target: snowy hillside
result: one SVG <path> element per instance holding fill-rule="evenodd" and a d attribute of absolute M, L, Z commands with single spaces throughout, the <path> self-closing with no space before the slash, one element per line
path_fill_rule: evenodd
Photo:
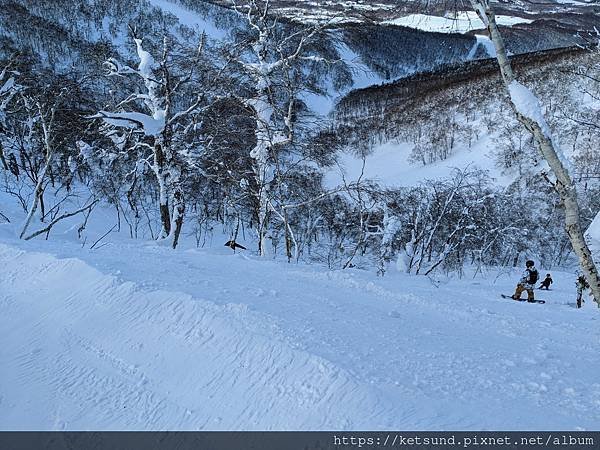
<path fill-rule="evenodd" d="M 0 14 L 0 37 L 4 43 L 2 53 L 8 55 L 15 51 L 28 51 L 40 56 L 45 64 L 63 71 L 99 64 L 103 58 L 117 54 L 131 56 L 131 48 L 127 43 L 128 24 L 142 24 L 148 36 L 159 36 L 164 25 L 181 39 L 192 43 L 203 30 L 212 39 L 223 39 L 241 22 L 232 14 L 229 0 L 210 1 L 168 0 L 120 0 L 106 5 L 90 0 L 81 1 L 78 8 L 73 8 L 70 0 L 47 2 L 28 0 L 7 0 Z M 360 1 L 332 2 L 319 2 L 317 7 L 311 2 L 271 1 L 272 8 L 286 20 L 303 18 L 302 23 L 330 19 L 332 27 L 339 29 L 339 38 L 352 47 L 358 58 L 378 79 L 389 80 L 439 67 L 440 65 L 489 56 L 485 51 L 473 52 L 478 40 L 489 50 L 488 42 L 482 36 L 481 26 L 471 12 L 447 10 L 443 3 L 429 2 L 425 12 L 421 1 L 390 2 L 386 0 L 376 3 Z M 600 24 L 591 6 L 578 2 L 568 4 L 551 1 L 542 7 L 533 2 L 505 3 L 500 4 L 500 23 L 506 26 L 507 45 L 513 54 L 584 44 L 581 38 Z"/>
<path fill-rule="evenodd" d="M 273 7 L 280 13 L 294 19 L 303 18 L 315 20 L 319 18 L 337 17 L 339 21 L 344 21 L 361 23 L 372 21 L 394 20 L 400 17 L 407 17 L 414 13 L 422 13 L 425 8 L 427 13 L 439 18 L 456 16 L 455 7 L 466 7 L 465 3 L 442 0 L 429 0 L 424 4 L 423 0 L 379 0 L 375 1 L 361 0 L 347 0 L 340 2 L 326 0 L 318 2 L 311 0 L 272 0 Z M 547 16 L 575 12 L 579 13 L 592 11 L 596 0 L 543 0 L 495 1 L 491 3 L 500 11 L 508 16 L 519 17 L 528 16 Z M 226 0 L 211 0 L 212 3 L 226 5 Z"/>
<path fill-rule="evenodd" d="M 500 299 L 499 293 L 511 293 L 516 273 L 491 271 L 482 277 L 435 281 L 394 272 L 383 279 L 361 270 L 327 272 L 317 268 L 260 261 L 241 252 L 187 249 L 174 253 L 167 248 L 110 238 L 106 246 L 91 251 L 63 238 L 32 244 L 18 243 L 4 224 L 1 228 L 0 263 L 5 268 L 0 279 L 0 337 L 5 344 L 0 354 L 0 428 L 4 430 L 159 429 L 213 430 L 232 429 L 570 429 L 597 429 L 600 386 L 594 375 L 600 368 L 596 350 L 600 339 L 599 318 L 593 305 L 575 310 L 571 274 L 554 272 L 555 289 L 537 295 L 548 303 L 531 305 Z"/>
<path fill-rule="evenodd" d="M 405 78 L 395 82 L 354 90 L 336 105 L 335 123 L 343 132 L 344 150 L 327 175 L 328 184 L 332 186 L 362 178 L 373 180 L 384 186 L 413 186 L 424 180 L 445 178 L 453 168 L 486 170 L 493 182 L 502 185 L 509 185 L 523 175 L 522 167 L 517 164 L 506 164 L 505 150 L 523 137 L 521 127 L 512 116 L 507 97 L 498 86 L 499 78 L 495 60 L 490 59 Z M 580 129 L 574 121 L 564 121 L 564 116 L 588 104 L 593 109 L 597 107 L 596 100 L 588 96 L 580 78 L 571 78 L 567 75 L 571 66 L 596 64 L 598 55 L 573 49 L 529 55 L 512 59 L 529 85 L 541 95 L 546 113 L 568 157 L 576 161 L 572 139 L 592 131 L 585 127 Z M 542 171 L 545 167 L 534 154 L 530 154 L 528 164 L 533 171 Z M 557 105 L 555 99 L 560 88 L 561 105 Z M 584 171 L 578 166 L 575 171 Z"/>
<path fill-rule="evenodd" d="M 449 8 L 447 1 L 422 1 L 160 0 L 64 0 L 6 0 L 0 10 L 0 346 L 0 430 L 599 430 L 600 345 L 600 98 L 600 17 L 595 2 L 558 0 L 480 1 L 478 12 Z M 512 301 L 515 290 L 541 302 Z M 537 288 L 548 273 L 554 281 L 549 291 Z"/>
<path fill-rule="evenodd" d="M 395 19 L 383 23 L 419 29 L 425 31 L 444 33 L 465 33 L 469 31 L 485 29 L 485 25 L 483 23 L 474 12 L 461 12 L 461 13 L 444 17 L 421 14 L 414 14 Z M 532 23 L 530 19 L 513 16 L 506 16 L 498 15 L 497 20 L 499 25 L 510 26 L 522 23 Z"/>

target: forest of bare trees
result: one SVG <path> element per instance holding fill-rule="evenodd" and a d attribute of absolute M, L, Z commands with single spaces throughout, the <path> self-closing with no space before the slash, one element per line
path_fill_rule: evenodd
<path fill-rule="evenodd" d="M 140 24 L 130 24 L 125 40 L 129 58 L 109 48 L 97 49 L 97 64 L 52 72 L 33 53 L 14 51 L 2 55 L 0 78 L 0 164 L 2 189 L 14 203 L 10 208 L 0 205 L 0 221 L 18 221 L 9 211 L 21 211 L 20 238 L 51 238 L 53 227 L 64 219 L 79 217 L 81 235 L 99 207 L 114 211 L 116 222 L 107 232 L 125 232 L 132 238 L 157 240 L 175 248 L 184 239 L 201 246 L 214 234 L 246 244 L 260 255 L 282 256 L 288 261 L 314 261 L 336 268 L 358 267 L 375 268 L 383 275 L 391 264 L 409 273 L 428 275 L 436 271 L 462 272 L 465 267 L 514 266 L 533 254 L 546 267 L 565 265 L 577 255 L 589 279 L 596 285 L 591 255 L 584 248 L 583 233 L 598 211 L 599 125 L 593 103 L 581 105 L 582 96 L 600 97 L 599 56 L 593 48 L 561 51 L 518 63 L 516 77 L 538 94 L 545 109 L 547 123 L 564 147 L 573 148 L 573 171 L 567 179 L 552 156 L 538 126 L 513 107 L 496 68 L 487 61 L 458 69 L 450 67 L 402 81 L 351 93 L 328 118 L 317 115 L 307 96 L 330 96 L 351 86 L 352 72 L 342 61 L 336 28 L 330 24 L 294 24 L 279 20 L 262 1 L 231 5 L 238 18 L 231 35 L 218 40 L 199 32 L 182 38 L 165 30 L 149 32 Z M 458 151 L 467 151 L 484 135 L 492 136 L 488 157 L 493 159 L 498 173 L 512 177 L 510 184 L 497 183 L 490 173 L 477 169 L 451 168 L 443 179 L 426 180 L 409 187 L 384 186 L 363 176 L 332 186 L 325 181 L 343 153 L 365 158 L 379 143 L 393 140 L 412 144 L 408 162 L 416 167 L 444 162 Z M 496 40 L 504 80 L 509 88 L 515 79 L 501 58 L 501 48 Z M 472 2 L 483 7 L 484 17 L 491 17 L 487 3 Z M 429 89 L 414 88 L 425 78 Z"/>

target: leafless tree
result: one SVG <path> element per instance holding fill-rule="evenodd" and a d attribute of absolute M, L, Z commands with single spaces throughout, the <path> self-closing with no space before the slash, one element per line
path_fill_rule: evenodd
<path fill-rule="evenodd" d="M 291 249 L 294 238 L 286 210 L 278 210 L 273 201 L 273 197 L 277 194 L 277 187 L 281 185 L 281 176 L 284 171 L 279 162 L 279 151 L 294 142 L 296 132 L 298 96 L 306 87 L 306 81 L 295 68 L 306 62 L 315 64 L 326 62 L 324 58 L 316 54 L 311 48 L 327 27 L 328 23 L 298 26 L 293 30 L 282 33 L 282 26 L 277 16 L 271 13 L 269 1 L 250 0 L 243 5 L 233 4 L 234 9 L 243 16 L 252 37 L 238 47 L 237 62 L 241 68 L 244 76 L 251 84 L 251 94 L 242 99 L 243 103 L 254 112 L 256 124 L 255 129 L 256 144 L 249 154 L 253 160 L 254 194 L 257 206 L 257 219 L 258 249 L 259 255 L 263 256 L 266 250 L 265 246 L 270 212 L 284 222 L 288 258 L 291 258 Z"/>
<path fill-rule="evenodd" d="M 518 120 L 533 136 L 536 144 L 550 168 L 550 172 L 547 177 L 562 200 L 565 211 L 565 227 L 575 253 L 578 257 L 581 268 L 589 282 L 593 295 L 600 308 L 600 278 L 589 247 L 585 239 L 582 227 L 576 187 L 568 168 L 568 164 L 556 142 L 547 124 L 536 96 L 527 88 L 517 81 L 507 54 L 503 38 L 498 27 L 493 9 L 490 0 L 470 0 L 472 7 L 486 26 L 496 51 L 496 56 L 504 84 L 510 96 L 512 106 Z"/>
<path fill-rule="evenodd" d="M 173 248 L 177 246 L 183 223 L 186 208 L 183 175 L 186 155 L 181 143 L 182 137 L 191 127 L 197 115 L 208 108 L 205 86 L 199 84 L 197 75 L 205 69 L 202 61 L 205 39 L 203 34 L 196 50 L 191 54 L 184 49 L 176 53 L 174 40 L 166 34 L 163 38 L 162 53 L 157 61 L 145 47 L 143 41 L 132 28 L 133 39 L 135 43 L 139 62 L 138 67 L 131 67 L 113 59 L 107 60 L 108 75 L 114 77 L 132 77 L 131 94 L 117 104 L 112 111 L 101 110 L 93 117 L 102 119 L 107 126 L 109 134 L 124 130 L 131 131 L 138 136 L 129 151 L 148 150 L 149 156 L 140 159 L 137 163 L 148 165 L 156 176 L 159 194 L 159 206 L 162 228 L 159 239 L 167 241 Z M 141 83 L 142 91 L 138 92 L 136 88 L 137 81 Z M 190 90 L 196 90 L 195 96 L 190 94 Z M 181 96 L 184 92 L 188 94 L 183 100 Z"/>

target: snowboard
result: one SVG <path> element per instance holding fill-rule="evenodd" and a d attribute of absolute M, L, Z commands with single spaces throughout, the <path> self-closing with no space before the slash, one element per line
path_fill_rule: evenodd
<path fill-rule="evenodd" d="M 511 297 L 513 296 L 501 294 L 501 297 L 507 299 L 509 299 L 514 301 L 516 300 Z M 544 304 L 547 303 L 543 300 L 535 300 L 531 303 L 535 303 Z M 526 298 L 522 298 L 517 300 L 516 301 L 524 302 L 528 302 Z"/>

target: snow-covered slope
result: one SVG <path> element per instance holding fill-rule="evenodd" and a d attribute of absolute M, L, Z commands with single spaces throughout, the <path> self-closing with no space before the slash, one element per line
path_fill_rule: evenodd
<path fill-rule="evenodd" d="M 1 225 L 0 334 L 0 429 L 434 429 L 597 429 L 600 386 L 595 377 L 600 367 L 597 350 L 600 339 L 598 312 L 590 303 L 582 310 L 573 309 L 574 291 L 570 274 L 554 273 L 556 290 L 540 294 L 549 303 L 536 306 L 499 299 L 498 293 L 511 291 L 516 273 L 449 281 L 391 273 L 383 279 L 362 271 L 327 272 L 316 268 L 257 260 L 228 250 L 173 250 L 114 238 L 110 244 L 91 251 L 57 236 L 51 241 L 24 243 L 11 239 L 8 225 Z"/>
<path fill-rule="evenodd" d="M 344 181 L 349 182 L 354 182 L 359 179 L 368 179 L 387 187 L 407 187 L 414 186 L 425 180 L 439 180 L 447 178 L 454 169 L 479 169 L 488 171 L 490 176 L 496 184 L 507 185 L 514 181 L 512 177 L 502 175 L 498 170 L 494 156 L 495 144 L 489 135 L 485 135 L 469 148 L 462 146 L 452 155 L 444 160 L 425 165 L 410 162 L 411 153 L 414 145 L 408 142 L 391 141 L 377 145 L 365 156 L 363 168 L 363 158 L 350 152 L 342 153 L 339 158 L 337 164 L 326 174 L 325 181 L 328 186 L 332 188 L 343 185 Z"/>
<path fill-rule="evenodd" d="M 159 429 L 284 428 L 294 423 L 302 428 L 344 427 L 362 422 L 377 425 L 372 416 L 376 400 L 368 386 L 361 386 L 347 374 L 326 361 L 278 341 L 269 321 L 248 311 L 246 305 L 231 303 L 219 305 L 202 300 L 203 294 L 199 291 L 196 298 L 184 293 L 155 290 L 104 275 L 77 259 L 58 259 L 44 254 L 20 252 L 3 245 L 0 249 L 1 261 L 11 266 L 2 282 L 3 343 L 12 343 L 2 351 L 2 429 Z M 353 415 L 333 408 L 339 401 L 358 413 L 364 405 L 366 414 Z"/>
<path fill-rule="evenodd" d="M 526 149 L 531 135 L 514 119 L 505 88 L 501 83 L 496 61 L 490 59 L 410 77 L 390 83 L 352 91 L 337 104 L 335 120 L 345 151 L 340 153 L 337 164 L 331 167 L 325 178 L 329 187 L 339 186 L 344 181 L 352 183 L 360 178 L 376 181 L 383 187 L 414 186 L 425 180 L 447 178 L 453 169 L 480 169 L 488 171 L 490 179 L 497 185 L 507 186 L 524 175 L 518 164 L 506 160 L 507 149 Z M 565 118 L 564 110 L 575 112 L 591 104 L 580 78 L 567 76 L 572 67 L 595 67 L 600 59 L 596 53 L 577 50 L 546 52 L 512 59 L 522 82 L 539 95 L 546 120 L 570 161 L 575 161 L 581 149 L 573 142 L 573 124 Z M 529 168 L 535 171 L 543 170 L 545 166 L 537 151 L 523 154 Z"/>
<path fill-rule="evenodd" d="M 403 26 L 420 30 L 441 33 L 464 33 L 475 30 L 481 30 L 486 28 L 475 12 L 462 11 L 456 14 L 445 17 L 434 16 L 425 14 L 413 14 L 384 22 L 384 24 L 389 24 Z M 504 26 L 510 26 L 521 23 L 531 23 L 533 20 L 519 17 L 498 15 L 496 18 L 498 24 Z"/>

